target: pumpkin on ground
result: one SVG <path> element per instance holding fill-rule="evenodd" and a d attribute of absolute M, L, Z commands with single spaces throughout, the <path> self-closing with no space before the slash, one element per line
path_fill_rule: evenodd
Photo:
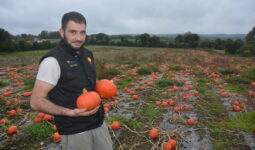
<path fill-rule="evenodd" d="M 96 84 L 96 90 L 102 98 L 110 98 L 117 95 L 117 88 L 115 84 L 109 80 L 105 79 L 103 79 L 99 81 Z"/>
<path fill-rule="evenodd" d="M 188 125 L 194 125 L 195 124 L 195 120 L 191 119 L 188 119 L 187 122 Z"/>
<path fill-rule="evenodd" d="M 154 128 L 150 130 L 149 133 L 149 137 L 153 139 L 157 138 L 159 134 L 158 130 Z"/>
<path fill-rule="evenodd" d="M 18 129 L 17 126 L 13 125 L 11 126 L 7 129 L 7 133 L 8 135 L 12 135 L 16 133 L 17 133 Z"/>
<path fill-rule="evenodd" d="M 57 142 L 61 141 L 61 137 L 59 133 L 57 132 L 55 133 L 54 134 L 53 139 L 56 143 Z"/>
<path fill-rule="evenodd" d="M 111 125 L 112 130 L 119 130 L 120 128 L 120 123 L 118 121 L 114 121 Z"/>
<path fill-rule="evenodd" d="M 51 121 L 53 118 L 53 116 L 48 114 L 45 114 L 43 118 L 43 119 L 47 121 Z"/>
<path fill-rule="evenodd" d="M 177 141 L 173 139 L 169 139 L 167 143 L 170 143 L 172 148 L 175 148 L 177 144 Z"/>

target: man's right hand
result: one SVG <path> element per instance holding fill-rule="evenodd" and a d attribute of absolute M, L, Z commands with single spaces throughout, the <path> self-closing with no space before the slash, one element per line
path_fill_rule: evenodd
<path fill-rule="evenodd" d="M 85 116 L 89 116 L 96 113 L 98 110 L 100 106 L 101 105 L 98 106 L 95 108 L 91 110 L 81 109 L 76 108 L 76 109 L 71 110 L 67 112 L 67 116 L 74 117 Z"/>

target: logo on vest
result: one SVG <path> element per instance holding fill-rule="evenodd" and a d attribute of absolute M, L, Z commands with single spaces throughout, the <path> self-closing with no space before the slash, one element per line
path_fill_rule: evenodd
<path fill-rule="evenodd" d="M 88 62 L 91 64 L 92 64 L 92 59 L 89 57 L 87 57 Z"/>
<path fill-rule="evenodd" d="M 74 67 L 78 66 L 78 62 L 75 60 L 68 60 L 67 63 L 68 63 L 70 67 Z"/>

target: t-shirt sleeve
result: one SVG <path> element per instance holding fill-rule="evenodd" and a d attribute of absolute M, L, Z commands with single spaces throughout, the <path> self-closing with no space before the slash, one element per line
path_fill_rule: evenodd
<path fill-rule="evenodd" d="M 55 59 L 57 58 L 52 57 L 48 57 L 46 58 L 40 63 L 39 68 L 36 79 L 49 83 L 53 85 L 56 85 L 60 77 L 60 72 L 61 72 L 59 64 L 57 60 Z"/>

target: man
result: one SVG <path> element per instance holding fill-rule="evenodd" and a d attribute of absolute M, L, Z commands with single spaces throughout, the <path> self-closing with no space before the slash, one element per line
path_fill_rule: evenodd
<path fill-rule="evenodd" d="M 93 54 L 83 47 L 86 37 L 86 27 L 87 25 L 84 16 L 77 12 L 68 12 L 62 18 L 62 26 L 59 32 L 62 38 L 58 45 L 58 46 L 42 57 L 31 98 L 30 103 L 32 109 L 54 115 L 56 126 L 61 136 L 61 143 L 64 150 L 112 150 L 112 143 L 107 126 L 104 122 L 104 111 L 102 104 L 94 109 L 88 111 L 85 109 L 78 109 L 76 105 L 76 100 L 79 95 L 81 95 L 84 88 L 88 91 L 94 91 L 96 82 L 96 72 L 94 62 Z"/>

